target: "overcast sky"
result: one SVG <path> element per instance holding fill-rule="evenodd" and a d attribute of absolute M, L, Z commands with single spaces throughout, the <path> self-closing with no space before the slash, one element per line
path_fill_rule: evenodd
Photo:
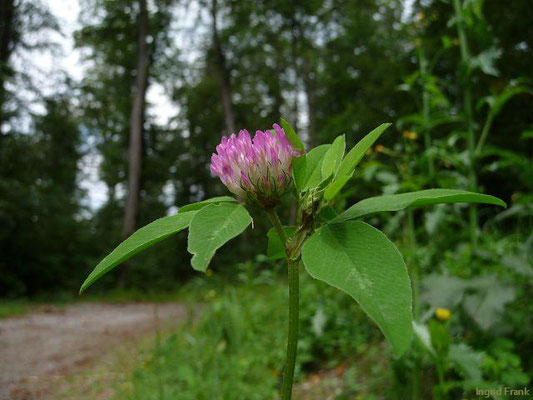
<path fill-rule="evenodd" d="M 81 51 L 74 48 L 73 32 L 80 28 L 78 19 L 80 11 L 80 0 L 43 0 L 44 4 L 48 6 L 53 15 L 57 18 L 63 35 L 52 33 L 50 38 L 60 46 L 60 51 L 52 53 L 44 52 L 31 56 L 41 71 L 34 73 L 47 78 L 47 82 L 42 82 L 42 87 L 46 92 L 53 91 L 55 86 L 53 80 L 48 78 L 58 75 L 59 71 L 64 71 L 73 79 L 77 81 L 83 79 L 85 66 Z M 83 202 L 94 210 L 100 207 L 107 199 L 107 187 L 99 178 L 98 172 L 101 156 L 94 149 L 84 156 L 80 162 L 81 173 L 80 178 L 80 186 L 86 190 L 88 198 Z M 176 115 L 178 111 L 177 106 L 171 102 L 160 84 L 151 84 L 146 98 L 151 106 L 147 111 L 157 124 L 167 125 L 168 119 Z"/>

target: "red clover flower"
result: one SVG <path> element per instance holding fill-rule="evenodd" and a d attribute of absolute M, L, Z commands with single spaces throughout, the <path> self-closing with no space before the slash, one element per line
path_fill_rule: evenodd
<path fill-rule="evenodd" d="M 298 157 L 301 153 L 291 145 L 283 129 L 279 125 L 273 124 L 274 130 L 257 131 L 253 139 L 247 130 L 241 130 L 238 135 L 232 134 L 229 138 L 223 137 L 221 142 L 216 148 L 217 153 L 211 156 L 211 172 L 219 177 L 228 189 L 243 200 L 260 206 L 266 209 L 271 208 L 278 204 L 282 195 L 292 188 L 292 179 L 291 174 L 293 158 Z"/>

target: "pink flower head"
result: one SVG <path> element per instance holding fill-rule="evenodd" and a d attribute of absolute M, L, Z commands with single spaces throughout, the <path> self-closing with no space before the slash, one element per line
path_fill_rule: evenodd
<path fill-rule="evenodd" d="M 276 205 L 283 194 L 291 188 L 292 182 L 291 174 L 293 158 L 299 156 L 300 152 L 293 147 L 287 138 L 283 129 L 279 125 L 273 124 L 274 131 L 257 131 L 253 140 L 247 130 L 241 130 L 238 135 L 232 134 L 229 138 L 223 137 L 221 142 L 216 148 L 217 153 L 212 155 L 210 168 L 212 173 L 218 176 L 227 188 L 242 199 L 246 200 L 266 208 L 270 208 Z"/>

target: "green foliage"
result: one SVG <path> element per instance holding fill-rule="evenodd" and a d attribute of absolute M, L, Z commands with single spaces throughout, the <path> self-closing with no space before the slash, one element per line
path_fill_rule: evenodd
<path fill-rule="evenodd" d="M 513 342 L 505 338 L 498 338 L 490 342 L 486 347 L 486 353 L 482 363 L 481 367 L 488 380 L 492 382 L 499 382 L 504 385 L 511 387 L 520 387 L 525 385 L 529 382 L 529 378 L 522 368 L 520 358 L 516 353 Z"/>
<path fill-rule="evenodd" d="M 345 140 L 345 135 L 341 135 L 336 138 L 333 142 L 331 146 L 326 153 L 323 160 L 321 173 L 324 180 L 329 178 L 331 176 L 335 177 L 343 159 L 344 154 L 346 145 Z"/>
<path fill-rule="evenodd" d="M 30 306 L 26 301 L 22 300 L 3 300 L 0 304 L 0 319 L 15 316 L 26 314 L 30 310 Z"/>
<path fill-rule="evenodd" d="M 321 228 L 314 233 L 304 246 L 302 256 L 307 270 L 312 276 L 344 291 L 354 298 L 371 318 L 375 321 L 391 344 L 396 356 L 400 356 L 408 348 L 411 338 L 411 293 L 409 277 L 401 255 L 393 244 L 379 231 L 362 222 L 347 222 L 340 224 L 331 224 Z"/>
<path fill-rule="evenodd" d="M 71 267 L 85 264 L 93 252 L 90 245 L 90 225 L 79 216 L 85 211 L 81 201 L 82 192 L 76 183 L 79 170 L 81 135 L 69 101 L 62 96 L 46 100 L 46 114 L 35 118 L 35 129 L 32 135 L 18 133 L 14 130 L 10 135 L 0 135 L 0 246 L 2 254 L 0 261 L 0 292 L 2 297 L 30 296 L 42 291 L 53 291 L 61 288 L 78 286 L 84 271 Z"/>
<path fill-rule="evenodd" d="M 482 329 L 486 331 L 500 321 L 505 307 L 508 303 L 514 300 L 516 295 L 513 287 L 504 283 L 494 274 L 468 279 L 468 280 L 450 276 L 432 274 L 423 280 L 423 292 L 421 297 L 422 301 L 430 305 L 434 308 L 439 307 L 444 307 L 452 309 L 461 304 L 466 314 Z"/>
<path fill-rule="evenodd" d="M 350 179 L 354 172 L 355 168 L 364 156 L 368 150 L 380 136 L 391 124 L 382 124 L 369 133 L 354 146 L 342 160 L 338 166 L 338 170 L 331 183 L 326 188 L 324 196 L 326 201 L 333 199 L 342 188 Z"/>
<path fill-rule="evenodd" d="M 532 346 L 533 312 L 529 301 L 532 278 L 531 259 L 532 173 L 530 155 L 533 123 L 531 85 L 533 67 L 530 4 L 524 0 L 505 3 L 459 0 L 461 18 L 455 16 L 452 1 L 414 1 L 411 17 L 400 0 L 372 2 L 218 2 L 219 36 L 229 78 L 235 127 L 267 129 L 283 115 L 290 115 L 295 130 L 283 119 L 281 123 L 294 147 L 305 150 L 295 131 L 311 145 L 331 143 L 339 132 L 349 132 L 345 138 L 312 150 L 294 162 L 294 176 L 309 208 L 319 207 L 312 229 L 328 233 L 338 222 L 363 217 L 387 233 L 404 253 L 412 275 L 418 269 L 422 278 L 421 317 L 413 330 L 422 343 L 429 343 L 427 320 L 436 307 L 450 307 L 455 317 L 444 327 L 453 338 L 441 364 L 450 397 L 479 374 L 471 368 L 483 351 L 483 383 L 523 384 L 533 369 L 527 353 Z M 4 296 L 38 295 L 41 291 L 76 290 L 88 267 L 121 240 L 131 99 L 135 89 L 137 4 L 127 0 L 83 2 L 75 44 L 88 62 L 82 81 L 67 80 L 53 86 L 57 93 L 47 100 L 29 68 L 34 53 L 53 45 L 44 31 L 57 29 L 57 23 L 39 0 L 8 2 L 16 7 L 11 25 L 3 12 L 0 65 L 0 293 Z M 142 226 L 183 204 L 176 217 L 209 209 L 210 197 L 225 194 L 223 186 L 209 175 L 208 156 L 225 132 L 221 92 L 220 56 L 214 49 L 207 1 L 187 12 L 200 14 L 198 28 L 185 34 L 199 39 L 187 47 L 170 35 L 180 30 L 182 3 L 164 0 L 149 6 L 149 84 L 160 83 L 180 112 L 161 123 L 158 108 L 147 102 L 143 136 L 143 165 L 137 225 Z M 315 335 L 302 337 L 301 351 L 308 367 L 355 353 L 370 327 L 354 301 L 333 287 L 304 281 L 302 292 L 313 293 L 302 307 L 302 324 Z M 170 289 L 191 277 L 184 235 L 177 235 L 152 250 L 129 260 L 130 285 L 140 291 L 156 288 Z M 510 209 L 497 215 L 497 207 L 479 208 L 479 242 L 475 249 L 466 244 L 465 206 L 437 207 L 425 213 L 411 208 L 444 202 L 474 202 L 503 205 L 497 198 L 447 188 L 472 188 L 505 199 Z M 218 259 L 222 268 L 255 254 L 267 228 L 258 217 L 255 226 Z M 99 177 L 109 198 L 98 210 L 87 207 L 84 183 L 87 163 L 102 159 L 89 172 Z M 207 240 L 208 227 L 198 227 L 195 251 L 204 257 L 197 267 L 203 270 L 223 238 Z M 109 269 L 154 241 L 150 239 L 118 256 L 115 252 L 105 259 Z M 267 253 L 277 260 L 285 253 L 276 233 L 270 231 Z M 424 370 L 425 397 L 436 382 L 432 364 Z M 230 284 L 254 273 L 225 268 Z M 380 121 L 395 119 L 399 123 L 373 147 L 389 124 L 383 124 L 365 136 Z M 254 279 L 267 281 L 275 278 L 267 273 L 274 266 L 265 263 Z M 284 209 L 282 217 L 298 221 L 303 215 Z M 354 148 L 339 162 L 345 141 Z M 231 197 L 215 197 L 216 201 L 238 205 Z M 245 373 L 224 376 L 237 382 Z M 170 344 L 166 351 L 180 349 L 183 344 Z M 177 224 L 154 236 L 182 228 Z M 111 273 L 101 284 L 113 285 Z M 360 329 L 349 318 L 354 312 Z M 400 211 L 392 217 L 383 211 Z M 366 154 L 368 162 L 358 164 Z"/>
<path fill-rule="evenodd" d="M 445 324 L 439 321 L 433 319 L 429 321 L 428 328 L 430 335 L 431 345 L 437 355 L 438 359 L 445 359 L 448 355 L 450 349 L 451 339 L 450 334 Z"/>
<path fill-rule="evenodd" d="M 384 123 L 379 126 L 370 132 L 353 147 L 342 161 L 338 173 L 339 177 L 345 176 L 352 175 L 356 167 L 362 159 L 368 150 L 388 127 L 392 125 L 389 123 Z"/>
<path fill-rule="evenodd" d="M 324 198 L 327 202 L 331 200 L 337 195 L 347 182 L 351 179 L 351 175 L 345 175 L 343 176 L 338 178 L 333 181 L 327 186 L 325 191 L 324 194 Z"/>
<path fill-rule="evenodd" d="M 191 260 L 191 264 L 194 269 L 200 271 L 205 272 L 216 250 L 230 240 L 243 232 L 252 220 L 246 209 L 240 204 L 228 202 L 218 203 L 212 204 L 197 211 L 190 223 L 188 246 L 188 250 L 193 256 Z"/>
<path fill-rule="evenodd" d="M 296 186 L 302 191 L 307 191 L 320 185 L 328 177 L 323 175 L 322 168 L 324 158 L 330 147 L 329 143 L 316 147 L 303 156 L 298 158 L 294 165 L 294 177 Z"/>
<path fill-rule="evenodd" d="M 285 120 L 281 118 L 281 124 L 288 139 L 293 146 L 293 147 L 302 151 L 306 151 L 303 144 L 291 125 Z"/>
<path fill-rule="evenodd" d="M 278 376 L 281 369 L 284 355 L 283 344 L 285 340 L 284 321 L 284 288 L 277 284 L 266 287 L 254 286 L 245 286 L 237 289 L 230 287 L 205 290 L 207 305 L 198 322 L 189 324 L 182 329 L 166 338 L 160 346 L 146 355 L 146 362 L 138 366 L 131 376 L 131 390 L 117 394 L 120 399 L 209 399 L 214 398 L 235 399 L 239 398 L 254 399 L 274 398 L 277 392 Z"/>
<path fill-rule="evenodd" d="M 413 330 L 414 336 L 423 346 L 425 351 L 426 351 L 433 356 L 436 356 L 435 350 L 433 347 L 431 340 L 431 335 L 427 325 L 422 324 L 415 321 L 413 321 Z"/>
<path fill-rule="evenodd" d="M 267 234 L 268 240 L 267 255 L 272 261 L 277 260 L 284 259 L 286 256 L 284 245 L 281 240 L 275 228 L 271 228 Z M 284 226 L 283 229 L 287 239 L 289 240 L 293 235 L 296 230 L 296 227 L 288 227 Z"/>
<path fill-rule="evenodd" d="M 493 204 L 505 207 L 506 206 L 504 202 L 492 196 L 452 189 L 430 189 L 422 191 L 368 198 L 357 203 L 335 218 L 334 222 L 339 222 L 357 218 L 373 213 L 389 211 L 397 211 L 412 207 L 423 206 L 442 203 L 454 203 L 458 202 L 479 203 Z"/>
<path fill-rule="evenodd" d="M 423 290 L 421 300 L 430 305 L 434 308 L 439 307 L 452 309 L 460 303 L 463 294 L 468 284 L 461 278 L 451 276 L 434 274 L 431 274 L 424 278 L 422 284 Z"/>
<path fill-rule="evenodd" d="M 484 358 L 484 354 L 481 352 L 477 352 L 464 343 L 452 344 L 449 349 L 449 355 L 450 361 L 466 380 L 476 382 L 480 382 L 482 379 L 482 373 L 481 368 Z"/>
<path fill-rule="evenodd" d="M 465 297 L 463 306 L 465 310 L 473 319 L 481 329 L 486 330 L 490 329 L 494 324 L 500 320 L 506 305 L 515 299 L 515 289 L 508 285 L 502 284 L 500 279 L 493 275 L 470 280 L 470 285 L 475 288 L 476 292 Z"/>
<path fill-rule="evenodd" d="M 271 269 L 261 271 L 257 262 L 234 267 L 240 284 L 229 286 L 225 280 L 216 281 L 218 275 L 193 280 L 180 291 L 182 296 L 203 304 L 202 314 L 197 318 L 188 318 L 186 325 L 163 337 L 160 345 L 150 346 L 142 353 L 134 369 L 123 380 L 110 383 L 118 399 L 210 398 L 221 396 L 229 399 L 240 398 L 244 394 L 247 398 L 267 399 L 276 397 L 283 365 L 285 336 L 287 290 Z M 297 371 L 297 381 L 305 377 L 304 372 L 322 368 L 333 368 L 375 353 L 380 357 L 384 357 L 384 350 L 374 345 L 380 341 L 379 331 L 369 323 L 363 312 L 347 294 L 310 277 L 302 277 L 299 353 Z M 382 386 L 387 384 L 380 376 L 385 372 L 374 365 L 369 371 L 359 370 L 355 374 L 359 380 L 363 376 L 376 381 Z M 366 388 L 366 384 L 352 389 L 358 393 Z M 194 303 L 190 309 L 196 312 Z"/>
<path fill-rule="evenodd" d="M 306 182 L 306 169 L 307 171 L 306 160 L 307 156 L 308 155 L 304 154 L 294 159 L 293 160 L 293 169 L 292 174 L 294 181 L 295 187 L 299 189 L 303 188 Z"/>
<path fill-rule="evenodd" d="M 382 340 L 382 337 L 377 327 L 371 323 L 359 305 L 355 302 L 351 296 L 336 288 L 319 280 L 312 279 L 307 275 L 302 276 L 300 322 L 301 331 L 299 345 L 298 360 L 306 369 L 323 368 L 325 363 L 328 367 L 333 367 L 348 360 L 356 360 L 368 350 L 368 346 Z"/>
<path fill-rule="evenodd" d="M 84 291 L 97 280 L 119 264 L 125 261 L 134 255 L 158 242 L 163 240 L 175 234 L 188 227 L 196 212 L 185 212 L 170 216 L 161 218 L 138 230 L 123 242 L 97 265 L 81 286 L 80 293 Z"/>
<path fill-rule="evenodd" d="M 192 211 L 197 211 L 213 203 L 231 202 L 235 203 L 236 199 L 232 197 L 226 196 L 216 197 L 212 198 L 199 202 L 186 205 L 179 208 L 179 213 L 184 213 Z"/>

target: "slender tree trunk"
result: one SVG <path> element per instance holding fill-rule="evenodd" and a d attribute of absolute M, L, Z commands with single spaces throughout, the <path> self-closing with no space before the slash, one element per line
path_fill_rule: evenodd
<path fill-rule="evenodd" d="M 299 126 L 298 122 L 299 112 L 298 86 L 298 60 L 297 39 L 294 32 L 294 24 L 293 26 L 292 33 L 291 48 L 292 68 L 294 72 L 294 80 L 293 85 L 294 97 L 292 107 L 292 126 L 297 133 L 299 130 Z"/>
<path fill-rule="evenodd" d="M 308 142 L 309 148 L 313 148 L 316 144 L 317 140 L 316 135 L 316 95 L 314 81 L 314 74 L 311 57 L 312 47 L 307 41 L 302 26 L 295 16 L 293 16 L 293 40 L 296 40 L 300 45 L 302 50 L 301 61 L 301 65 L 302 69 L 301 73 L 305 92 L 308 118 Z"/>
<path fill-rule="evenodd" d="M 274 102 L 273 116 L 275 121 L 279 121 L 282 117 L 281 112 L 283 101 L 282 85 L 281 78 L 283 71 L 283 69 L 280 64 L 279 60 L 276 68 L 277 78 L 273 84 L 272 91 Z"/>
<path fill-rule="evenodd" d="M 4 104 L 6 99 L 5 84 L 6 77 L 9 72 L 8 61 L 13 49 L 13 22 L 15 11 L 15 7 L 14 0 L 2 0 L 0 3 L 0 138 L 3 134 L 2 130 L 4 121 Z"/>
<path fill-rule="evenodd" d="M 220 84 L 222 104 L 226 130 L 226 134 L 235 133 L 235 123 L 232 102 L 232 93 L 230 73 L 220 39 L 218 31 L 217 18 L 217 0 L 212 0 L 211 12 L 212 16 L 213 46 L 215 54 L 217 69 L 219 74 L 221 85 Z"/>
<path fill-rule="evenodd" d="M 122 231 L 122 239 L 125 239 L 135 231 L 138 213 L 138 208 L 140 193 L 140 187 L 142 163 L 143 131 L 145 99 L 147 89 L 148 79 L 149 56 L 146 42 L 148 30 L 148 16 L 146 0 L 139 0 L 139 9 L 137 32 L 137 72 L 136 83 L 130 120 L 130 124 L 128 158 L 128 192 Z M 128 267 L 124 266 L 122 273 L 119 279 L 119 285 L 124 286 L 126 282 L 128 273 Z"/>
<path fill-rule="evenodd" d="M 310 56 L 308 51 L 304 54 L 302 62 L 303 72 L 303 79 L 307 102 L 308 124 L 309 147 L 311 148 L 315 147 L 317 141 L 316 138 L 316 100 L 313 74 Z"/>
<path fill-rule="evenodd" d="M 428 170 L 431 184 L 433 183 L 435 172 L 434 162 L 433 157 L 430 153 L 432 145 L 431 140 L 431 135 L 429 126 L 430 120 L 430 94 L 428 91 L 426 86 L 428 73 L 427 66 L 428 62 L 424 52 L 422 40 L 420 40 L 420 44 L 418 49 L 419 69 L 422 82 L 423 123 L 423 129 L 425 148 L 427 153 L 428 163 Z"/>

